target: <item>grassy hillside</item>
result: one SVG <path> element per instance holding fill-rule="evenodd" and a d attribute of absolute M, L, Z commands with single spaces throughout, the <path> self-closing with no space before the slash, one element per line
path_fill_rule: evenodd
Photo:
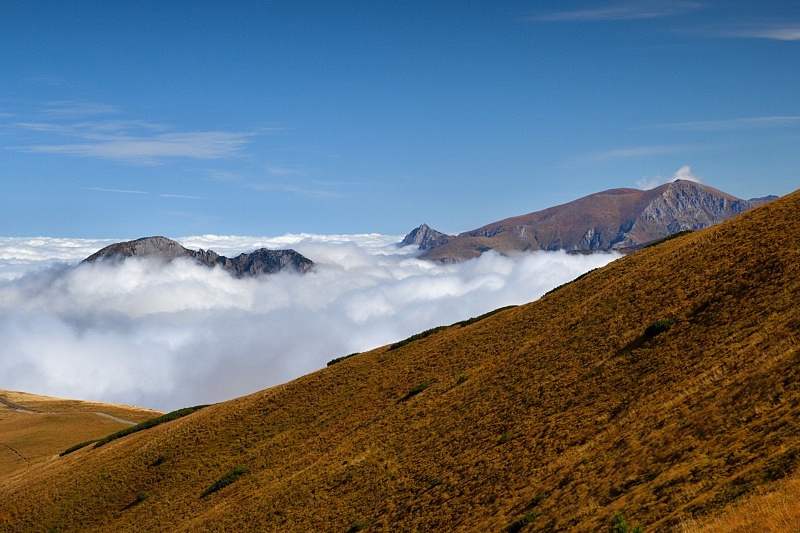
<path fill-rule="evenodd" d="M 679 531 L 690 519 L 707 520 L 752 496 L 788 486 L 800 462 L 800 272 L 799 192 L 709 229 L 672 239 L 623 258 L 525 306 L 508 309 L 471 324 L 444 329 L 393 349 L 385 347 L 349 358 L 293 382 L 195 412 L 189 416 L 116 440 L 98 449 L 88 447 L 0 480 L 0 529 L 7 531 L 201 531 L 234 530 L 291 531 L 596 531 L 606 529 L 616 511 L 654 531 Z"/>
<path fill-rule="evenodd" d="M 0 478 L 18 470 L 46 460 L 77 443 L 100 438 L 110 433 L 160 414 L 152 410 L 101 403 L 62 399 L 4 390 L 0 390 Z"/>

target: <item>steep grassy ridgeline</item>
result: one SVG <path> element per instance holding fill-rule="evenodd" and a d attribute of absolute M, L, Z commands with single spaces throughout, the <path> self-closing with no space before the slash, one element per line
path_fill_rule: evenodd
<path fill-rule="evenodd" d="M 675 238 L 620 259 L 525 306 L 507 309 L 464 327 L 446 328 L 392 350 L 387 347 L 359 354 L 287 384 L 203 409 L 181 419 L 121 438 L 97 449 L 87 447 L 0 481 L 0 531 L 210 531 L 214 530 L 313 531 L 604 531 L 617 510 L 649 531 L 678 531 L 689 518 L 708 519 L 753 496 L 786 486 L 800 464 L 800 272 L 800 193 L 795 193 L 711 228 Z"/>
<path fill-rule="evenodd" d="M 100 438 L 130 425 L 124 421 L 139 422 L 160 414 L 155 411 L 140 408 L 101 403 L 62 399 L 4 390 L 0 390 L 0 477 L 48 459 L 77 443 Z"/>

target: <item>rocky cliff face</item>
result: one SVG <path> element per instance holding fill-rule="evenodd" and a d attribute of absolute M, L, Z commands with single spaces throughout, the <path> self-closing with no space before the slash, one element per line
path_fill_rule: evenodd
<path fill-rule="evenodd" d="M 651 200 L 640 212 L 629 228 L 622 226 L 615 247 L 633 246 L 681 231 L 702 229 L 726 220 L 755 207 L 750 201 L 739 199 L 693 182 L 680 180 L 666 185 L 661 194 Z"/>
<path fill-rule="evenodd" d="M 424 238 L 426 226 L 422 226 L 407 236 L 408 244 L 420 243 L 423 258 L 444 262 L 460 261 L 475 257 L 490 249 L 503 253 L 534 250 L 564 250 L 581 252 L 630 249 L 683 230 L 701 229 L 731 218 L 764 202 L 767 198 L 754 201 L 743 200 L 718 190 L 695 182 L 680 180 L 646 191 L 635 189 L 614 189 L 590 195 L 572 202 L 540 211 L 499 221 L 468 232 L 438 240 Z M 422 249 L 423 241 L 428 247 Z"/>
<path fill-rule="evenodd" d="M 168 262 L 178 258 L 188 258 L 208 267 L 219 266 L 237 277 L 253 277 L 265 274 L 274 274 L 285 269 L 301 273 L 307 272 L 313 268 L 314 262 L 293 250 L 269 250 L 264 248 L 232 258 L 222 256 L 211 250 L 203 250 L 193 251 L 168 238 L 157 236 L 118 243 L 107 246 L 84 260 L 85 262 L 106 261 L 121 261 L 128 257 L 155 257 Z"/>

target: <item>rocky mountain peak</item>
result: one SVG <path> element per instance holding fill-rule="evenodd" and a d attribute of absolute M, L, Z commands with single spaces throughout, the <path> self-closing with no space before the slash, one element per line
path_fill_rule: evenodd
<path fill-rule="evenodd" d="M 565 250 L 573 252 L 585 252 L 607 250 L 632 250 L 645 244 L 683 230 L 697 230 L 722 222 L 767 201 L 769 197 L 752 201 L 744 200 L 694 181 L 677 180 L 649 190 L 622 188 L 598 192 L 571 202 L 535 212 L 498 221 L 458 235 L 435 238 L 428 234 L 429 228 L 424 225 L 411 232 L 403 242 L 407 244 L 419 244 L 423 252 L 419 257 L 442 262 L 453 262 L 472 258 L 492 249 L 502 253 L 538 250 Z"/>
<path fill-rule="evenodd" d="M 234 258 L 223 257 L 212 250 L 189 250 L 176 241 L 160 236 L 154 236 L 112 244 L 87 257 L 83 262 L 107 261 L 118 262 L 130 257 L 154 257 L 169 262 L 178 258 L 189 258 L 202 265 L 210 267 L 219 266 L 237 277 L 253 277 L 265 274 L 272 274 L 285 270 L 303 273 L 313 270 L 314 262 L 294 250 L 270 250 L 262 248 L 250 253 L 243 253 Z"/>
<path fill-rule="evenodd" d="M 175 241 L 162 236 L 155 236 L 111 244 L 85 259 L 86 262 L 93 262 L 99 260 L 108 260 L 121 261 L 128 257 L 157 257 L 165 260 L 170 261 L 179 257 L 192 257 L 194 252 L 184 247 Z"/>
<path fill-rule="evenodd" d="M 453 237 L 435 230 L 424 223 L 405 236 L 401 243 L 401 246 L 416 245 L 419 249 L 424 251 L 441 245 L 449 241 Z"/>

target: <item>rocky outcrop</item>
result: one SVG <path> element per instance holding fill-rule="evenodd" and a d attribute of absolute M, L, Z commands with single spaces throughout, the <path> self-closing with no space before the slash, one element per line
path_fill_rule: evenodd
<path fill-rule="evenodd" d="M 424 251 L 445 244 L 454 237 L 447 235 L 431 228 L 426 224 L 422 224 L 406 235 L 400 244 L 401 246 L 416 245 L 419 249 Z"/>
<path fill-rule="evenodd" d="M 740 199 L 718 190 L 692 181 L 678 180 L 650 190 L 628 189 L 614 189 L 593 194 L 565 204 L 529 214 L 503 220 L 442 240 L 441 244 L 431 241 L 420 257 L 443 262 L 452 262 L 473 258 L 491 249 L 504 253 L 534 250 L 564 250 L 578 252 L 610 250 L 629 250 L 680 231 L 701 229 L 731 218 L 774 198 L 767 197 L 750 201 Z"/>
<path fill-rule="evenodd" d="M 663 191 L 644 207 L 630 226 L 619 233 L 615 247 L 634 246 L 681 231 L 702 229 L 726 220 L 756 206 L 749 201 L 740 199 L 690 181 L 676 181 L 665 186 Z"/>
<path fill-rule="evenodd" d="M 176 241 L 160 236 L 156 236 L 118 243 L 107 246 L 84 260 L 89 263 L 97 261 L 121 261 L 129 257 L 148 257 L 161 259 L 167 262 L 180 258 L 187 258 L 209 267 L 219 266 L 237 277 L 253 277 L 266 274 L 272 274 L 285 270 L 304 273 L 312 269 L 314 262 L 293 250 L 270 250 L 262 248 L 250 253 L 243 253 L 234 258 L 223 257 L 212 250 L 189 250 Z"/>

